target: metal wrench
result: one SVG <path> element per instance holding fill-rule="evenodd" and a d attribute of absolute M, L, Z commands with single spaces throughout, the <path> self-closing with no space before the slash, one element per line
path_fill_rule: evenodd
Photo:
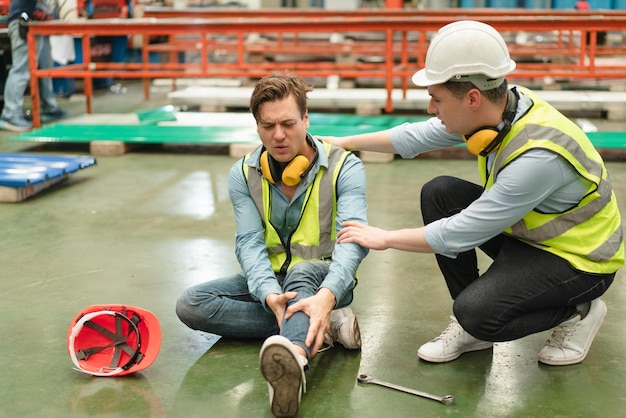
<path fill-rule="evenodd" d="M 365 374 L 360 374 L 356 380 L 360 383 L 369 384 L 373 384 L 393 389 L 410 394 L 430 399 L 435 400 L 445 405 L 451 405 L 454 401 L 454 396 L 452 395 L 439 396 L 415 390 L 408 388 L 383 381 L 376 379 L 372 376 Z"/>

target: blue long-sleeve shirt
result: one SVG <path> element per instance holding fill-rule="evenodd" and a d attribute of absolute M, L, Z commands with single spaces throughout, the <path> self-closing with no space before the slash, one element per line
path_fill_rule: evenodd
<path fill-rule="evenodd" d="M 544 149 L 536 149 L 523 154 L 500 171 L 493 186 L 483 192 L 481 196 L 464 210 L 453 216 L 436 221 L 425 226 L 424 239 L 436 253 L 455 258 L 459 253 L 473 249 L 499 234 L 535 209 L 551 213 L 567 210 L 580 201 L 586 192 L 588 184 L 574 169 L 571 165 L 554 153 Z M 395 127 L 390 130 L 391 143 L 402 158 L 412 158 L 423 152 L 457 145 L 464 142 L 461 136 L 447 133 L 443 124 L 435 117 L 424 122 L 406 123 Z M 532 102 L 528 96 L 522 94 L 518 104 L 515 120 L 522 116 L 532 106 Z M 492 166 L 494 153 L 487 165 Z"/>
<path fill-rule="evenodd" d="M 248 189 L 240 160 L 231 167 L 229 179 L 229 190 L 236 221 L 236 256 L 248 281 L 248 286 L 252 295 L 265 305 L 265 299 L 271 293 L 282 294 L 283 292 L 270 263 L 264 238 L 264 229 L 261 217 Z M 337 215 L 335 221 L 337 230 L 341 230 L 341 223 L 349 219 L 367 224 L 366 181 L 364 166 L 360 160 L 351 153 L 345 161 L 340 171 L 337 181 Z M 292 199 L 288 199 L 282 191 L 280 185 L 270 185 L 272 206 L 271 220 L 281 237 L 286 238 L 297 227 L 306 190 L 313 181 L 320 167 L 328 167 L 328 158 L 321 142 L 315 139 L 318 155 L 314 166 L 300 182 Z M 353 287 L 357 268 L 369 251 L 356 244 L 337 244 L 334 249 L 329 272 L 321 286 L 329 289 L 334 295 L 337 302 Z M 261 148 L 259 148 L 244 162 L 245 168 L 249 166 L 259 169 L 258 165 Z"/>
<path fill-rule="evenodd" d="M 49 20 L 55 18 L 57 13 L 57 4 L 56 0 L 11 0 L 7 20 L 7 24 L 18 18 L 22 12 L 27 12 L 32 20 Z"/>

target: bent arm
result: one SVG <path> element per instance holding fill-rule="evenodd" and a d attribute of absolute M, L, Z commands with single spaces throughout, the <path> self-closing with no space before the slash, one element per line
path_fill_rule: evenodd
<path fill-rule="evenodd" d="M 337 183 L 337 211 L 335 222 L 337 230 L 341 229 L 342 222 L 349 220 L 367 224 L 366 181 L 364 164 L 353 155 L 349 155 L 341 170 Z M 357 270 L 361 262 L 368 252 L 366 248 L 353 244 L 346 245 L 335 245 L 332 256 L 332 262 L 327 276 L 321 285 L 333 293 L 338 303 L 348 290 L 352 289 Z"/>
<path fill-rule="evenodd" d="M 241 167 L 241 162 L 237 162 L 231 169 L 229 180 L 229 192 L 234 212 L 236 224 L 236 256 L 247 279 L 250 292 L 253 297 L 257 299 L 267 308 L 266 299 L 269 294 L 282 294 L 282 289 L 277 280 L 269 259 L 264 239 L 264 229 L 260 215 L 248 189 Z"/>

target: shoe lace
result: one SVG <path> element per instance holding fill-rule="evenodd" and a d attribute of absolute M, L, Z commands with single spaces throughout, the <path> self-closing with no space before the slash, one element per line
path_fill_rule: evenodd
<path fill-rule="evenodd" d="M 546 345 L 557 348 L 562 347 L 567 340 L 571 338 L 577 326 L 567 325 L 559 325 L 554 328 L 549 338 L 546 343 Z"/>
<path fill-rule="evenodd" d="M 328 350 L 334 347 L 334 340 L 326 332 L 324 339 L 322 347 L 318 350 L 318 353 L 320 353 Z"/>
<path fill-rule="evenodd" d="M 465 332 L 458 322 L 455 317 L 451 317 L 451 321 L 445 330 L 437 337 L 432 341 L 441 340 L 447 342 L 454 339 L 459 335 Z"/>
<path fill-rule="evenodd" d="M 326 336 L 332 340 L 337 340 L 340 334 L 340 329 L 344 322 L 343 318 L 342 320 L 336 321 L 331 321 L 330 324 L 329 329 L 326 335 Z"/>
<path fill-rule="evenodd" d="M 332 321 L 330 322 L 328 331 L 325 333 L 324 340 L 322 347 L 318 352 L 322 352 L 334 347 L 335 342 L 343 343 L 341 340 L 341 334 L 340 329 L 345 322 L 345 318 L 341 318 L 340 320 Z"/>
<path fill-rule="evenodd" d="M 331 321 L 328 331 L 325 333 L 324 340 L 322 347 L 318 352 L 322 352 L 334 347 L 335 341 L 339 341 L 340 333 L 340 329 L 344 322 L 343 318 L 342 320 L 338 321 Z"/>

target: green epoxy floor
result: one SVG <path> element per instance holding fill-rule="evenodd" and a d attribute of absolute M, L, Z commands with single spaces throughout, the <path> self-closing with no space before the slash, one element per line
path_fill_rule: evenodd
<path fill-rule="evenodd" d="M 227 174 L 234 160 L 227 156 L 143 148 L 118 157 L 100 157 L 96 166 L 72 175 L 68 181 L 21 203 L 0 204 L 0 313 L 0 417 L 270 417 L 266 384 L 258 369 L 259 342 L 224 341 L 189 330 L 174 316 L 175 297 L 189 285 L 239 270 L 233 253 L 234 222 L 227 192 Z M 454 362 L 438 365 L 417 361 L 417 346 L 438 335 L 448 323 L 451 302 L 433 256 L 388 251 L 370 253 L 362 265 L 353 308 L 358 315 L 363 337 L 362 351 L 331 350 L 316 357 L 307 376 L 308 388 L 301 405 L 300 417 L 622 417 L 626 408 L 626 346 L 625 320 L 626 270 L 621 271 L 604 299 L 610 310 L 587 359 L 582 364 L 555 368 L 538 364 L 536 356 L 546 338 L 547 332 L 496 346 L 493 351 L 466 354 Z M 110 303 L 130 304 L 149 309 L 159 317 L 164 337 L 156 363 L 139 374 L 118 378 L 95 378 L 74 370 L 66 348 L 67 331 L 74 316 L 87 305 Z M 423 182 L 441 173 L 477 180 L 476 164 L 470 160 L 398 160 L 383 164 L 367 163 L 369 214 L 371 224 L 389 229 L 419 224 L 419 191 Z M 380 387 L 358 384 L 355 377 L 361 373 L 439 395 L 453 394 L 457 402 L 449 406 Z M 122 97 L 111 94 L 94 99 L 94 112 L 125 111 L 163 104 L 160 96 L 145 104 L 139 95 Z M 37 150 L 32 144 L 7 142 L 8 132 L 0 132 L 0 152 L 33 152 L 86 154 L 86 147 L 53 145 Z M 608 167 L 626 220 L 626 163 L 610 161 Z M 82 105 L 61 101 L 75 116 L 84 111 Z"/>

